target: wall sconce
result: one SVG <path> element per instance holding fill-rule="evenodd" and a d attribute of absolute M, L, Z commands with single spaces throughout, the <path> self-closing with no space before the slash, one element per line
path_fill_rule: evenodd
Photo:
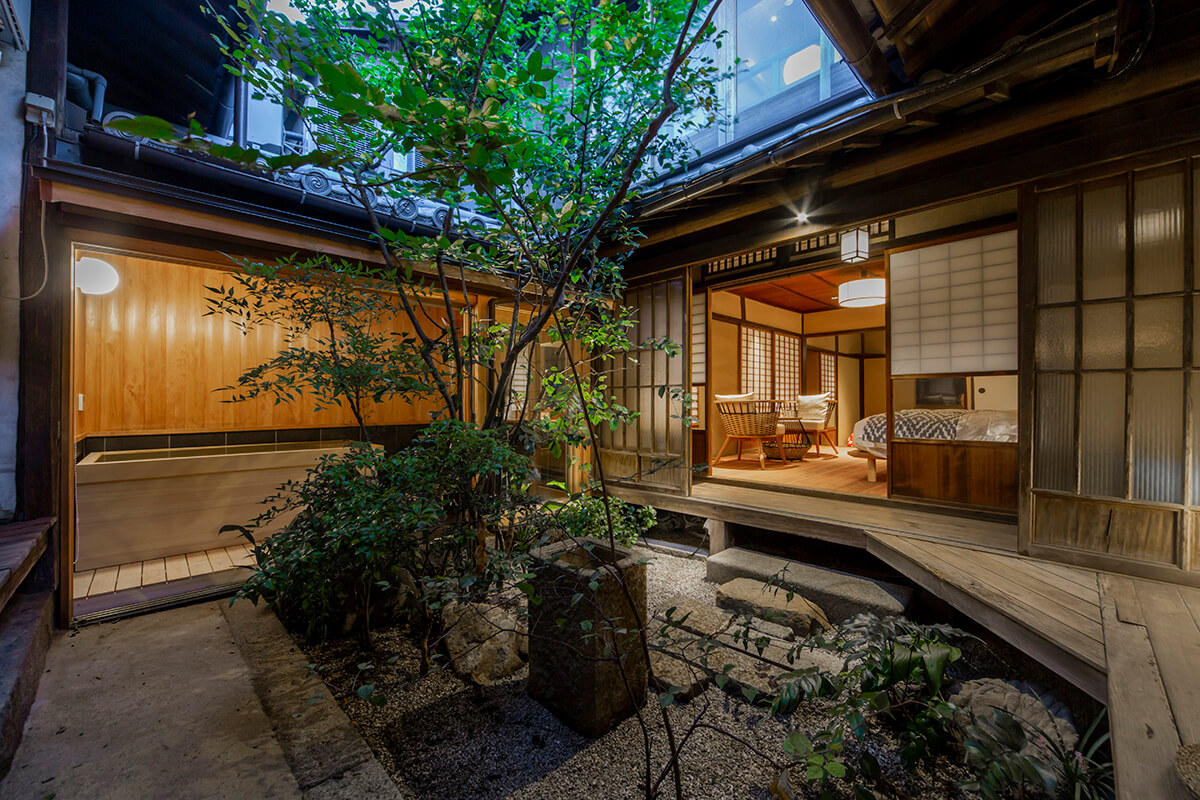
<path fill-rule="evenodd" d="M 119 275 L 113 266 L 104 260 L 86 255 L 77 261 L 75 267 L 75 286 L 83 293 L 89 295 L 99 295 L 106 294 L 114 290 L 119 283 Z"/>
<path fill-rule="evenodd" d="M 865 228 L 856 228 L 841 233 L 841 257 L 844 262 L 851 263 L 866 261 L 869 257 L 869 231 Z"/>
<path fill-rule="evenodd" d="M 838 288 L 838 302 L 839 306 L 852 308 L 882 305 L 886 300 L 886 284 L 884 278 L 867 278 L 864 270 L 864 277 L 841 284 Z"/>

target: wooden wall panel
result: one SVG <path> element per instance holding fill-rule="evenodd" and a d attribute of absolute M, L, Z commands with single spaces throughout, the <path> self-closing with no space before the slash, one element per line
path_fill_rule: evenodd
<path fill-rule="evenodd" d="M 221 271 L 130 256 L 102 255 L 120 274 L 121 284 L 110 294 L 86 296 L 76 292 L 75 391 L 84 395 L 84 411 L 76 411 L 76 436 L 132 432 L 183 432 L 347 426 L 356 424 L 348 408 L 315 411 L 312 399 L 276 404 L 270 396 L 240 403 L 221 402 L 230 394 L 214 390 L 233 384 L 243 371 L 264 361 L 286 345 L 281 327 L 262 326 L 244 335 L 228 320 L 216 315 L 204 316 L 206 287 L 221 285 Z M 368 405 L 368 425 L 427 423 L 440 404 L 426 398 L 410 404 L 399 396 L 384 403 Z M 388 328 L 394 332 L 411 331 L 408 321 L 398 314 Z"/>
<path fill-rule="evenodd" d="M 915 498 L 1004 510 L 1016 511 L 1018 498 L 1018 452 L 1016 443 L 916 441 L 895 440 L 889 443 L 888 468 L 891 476 L 893 496 Z"/>
<path fill-rule="evenodd" d="M 1055 545 L 1166 564 L 1175 563 L 1178 512 L 1173 509 L 1052 495 L 1036 494 L 1034 500 L 1034 541 L 1040 544 Z"/>

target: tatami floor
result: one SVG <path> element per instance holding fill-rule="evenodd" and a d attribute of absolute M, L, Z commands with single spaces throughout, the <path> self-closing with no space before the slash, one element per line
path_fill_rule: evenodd
<path fill-rule="evenodd" d="M 740 461 L 728 455 L 712 468 L 712 477 L 794 488 L 801 488 L 858 494 L 879 497 L 887 497 L 887 469 L 885 460 L 877 460 L 877 480 L 872 482 L 867 479 L 867 458 L 850 455 L 846 449 L 839 447 L 839 453 L 835 455 L 829 447 L 822 447 L 820 455 L 811 450 L 801 461 L 766 460 L 766 469 L 761 469 L 757 454 L 744 454 Z"/>
<path fill-rule="evenodd" d="M 247 545 L 237 544 L 203 551 L 76 572 L 74 576 L 74 599 L 90 598 L 117 591 L 140 588 L 214 573 L 253 564 L 253 557 Z"/>

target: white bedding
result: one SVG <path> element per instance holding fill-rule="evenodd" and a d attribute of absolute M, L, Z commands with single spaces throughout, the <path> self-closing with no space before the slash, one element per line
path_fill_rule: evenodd
<path fill-rule="evenodd" d="M 897 438 L 923 438 L 972 441 L 1017 442 L 1017 411 L 981 411 L 957 409 L 916 409 L 896 412 Z M 879 414 L 859 420 L 853 428 L 853 445 L 859 450 L 881 458 L 887 458 L 886 415 Z"/>

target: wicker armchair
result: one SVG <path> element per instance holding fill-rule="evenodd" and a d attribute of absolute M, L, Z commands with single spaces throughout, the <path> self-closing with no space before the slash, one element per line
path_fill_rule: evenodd
<path fill-rule="evenodd" d="M 785 406 L 784 401 L 758 400 L 739 400 L 735 401 L 717 401 L 716 407 L 726 431 L 726 438 L 713 461 L 714 466 L 719 462 L 730 442 L 737 442 L 737 459 L 741 458 L 743 442 L 751 440 L 758 444 L 760 468 L 765 469 L 766 453 L 763 442 L 774 442 L 783 460 L 787 461 L 784 445 L 785 434 L 779 421 Z"/>
<path fill-rule="evenodd" d="M 823 419 L 815 420 L 801 420 L 801 425 L 806 434 L 810 434 L 816 448 L 816 453 L 820 455 L 820 441 L 823 437 L 833 450 L 835 454 L 839 453 L 836 442 L 837 430 L 835 419 L 837 403 L 831 400 L 827 402 Z"/>

